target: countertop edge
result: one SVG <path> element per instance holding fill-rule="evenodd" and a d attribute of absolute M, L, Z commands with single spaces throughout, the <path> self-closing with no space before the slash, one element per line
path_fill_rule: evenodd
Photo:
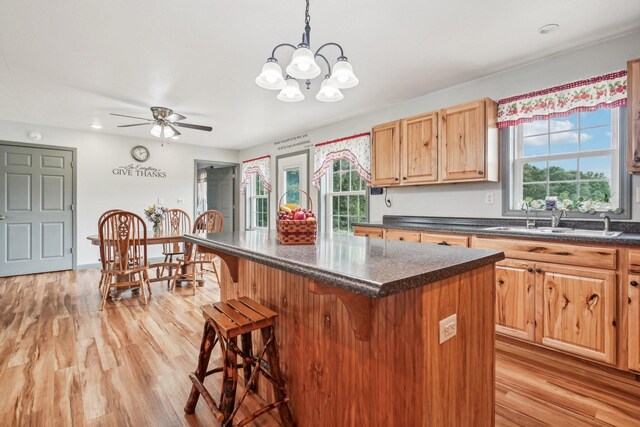
<path fill-rule="evenodd" d="M 427 285 L 492 264 L 506 258 L 503 252 L 496 252 L 474 260 L 456 264 L 433 271 L 428 272 L 409 278 L 401 279 L 383 284 L 364 280 L 343 274 L 337 274 L 326 270 L 289 260 L 284 260 L 267 256 L 245 249 L 240 249 L 231 245 L 202 238 L 192 234 L 185 234 L 184 238 L 189 242 L 216 250 L 233 256 L 237 256 L 255 262 L 335 286 L 355 293 L 373 298 L 382 298 Z M 465 271 L 460 271 L 462 264 Z"/>

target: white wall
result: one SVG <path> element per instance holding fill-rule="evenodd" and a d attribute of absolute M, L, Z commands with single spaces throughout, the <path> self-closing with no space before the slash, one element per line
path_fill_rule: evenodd
<path fill-rule="evenodd" d="M 78 131 L 59 128 L 4 121 L 0 121 L 0 141 L 27 142 L 77 148 L 76 166 L 77 172 L 77 228 L 76 245 L 78 265 L 96 264 L 98 259 L 98 248 L 90 244 L 86 237 L 97 233 L 97 220 L 102 212 L 114 208 L 118 208 L 135 212 L 142 216 L 144 208 L 162 198 L 166 207 L 180 207 L 193 215 L 194 210 L 194 159 L 221 162 L 238 163 L 238 151 L 185 144 L 173 140 L 170 145 L 161 147 L 159 141 L 137 138 L 122 137 L 106 134 L 99 131 Z M 136 145 L 143 145 L 150 149 L 151 157 L 144 165 L 162 169 L 167 175 L 166 179 L 139 177 L 117 176 L 112 173 L 113 168 L 135 162 L 130 155 L 130 149 Z M 31 141 L 27 135 L 34 130 L 43 134 L 41 141 Z M 160 248 L 156 247 L 151 251 L 150 256 L 158 256 Z M 178 198 L 184 199 L 184 203 L 180 206 L 176 203 Z"/>
<path fill-rule="evenodd" d="M 334 123 L 308 132 L 312 144 L 319 143 L 367 131 L 374 125 L 485 97 L 496 100 L 614 71 L 625 69 L 627 60 L 640 57 L 640 31 L 634 31 L 623 36 L 499 73 L 415 98 L 411 100 L 363 115 Z M 385 214 L 408 215 L 476 217 L 498 217 L 502 215 L 501 195 L 501 183 L 483 183 L 479 184 L 456 184 L 416 187 L 392 188 L 388 191 L 393 207 L 386 208 L 383 196 L 372 196 L 370 204 L 370 221 L 379 221 Z M 263 143 L 240 152 L 241 160 L 268 154 L 272 154 L 272 171 L 275 171 L 275 156 L 283 153 L 277 151 L 272 142 Z M 640 206 L 634 202 L 632 207 L 633 221 L 640 221 Z M 485 193 L 490 191 L 494 193 L 494 205 L 484 204 Z M 640 184 L 640 177 L 634 176 L 633 181 L 633 195 Z M 316 102 L 310 99 L 299 104 L 299 108 L 304 108 L 304 102 Z M 271 207 L 276 203 L 274 194 L 271 195 Z M 368 90 L 362 85 L 352 90 Z M 350 96 L 346 90 L 345 96 Z"/>

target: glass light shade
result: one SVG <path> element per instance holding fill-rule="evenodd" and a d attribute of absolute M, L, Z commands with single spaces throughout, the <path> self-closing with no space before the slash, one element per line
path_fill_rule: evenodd
<path fill-rule="evenodd" d="M 256 84 L 261 87 L 266 89 L 273 90 L 280 90 L 287 86 L 282 74 L 282 70 L 280 66 L 277 62 L 273 61 L 268 61 L 263 65 L 262 70 L 260 74 L 255 80 Z"/>
<path fill-rule="evenodd" d="M 325 79 L 322 83 L 319 91 L 315 98 L 319 101 L 326 102 L 335 102 L 340 101 L 345 97 L 341 92 L 330 79 Z"/>
<path fill-rule="evenodd" d="M 294 79 L 286 79 L 286 87 L 282 89 L 278 95 L 277 94 L 277 99 L 284 102 L 296 102 L 304 100 L 305 98 L 300 89 L 298 82 Z"/>
<path fill-rule="evenodd" d="M 163 126 L 163 137 L 166 138 L 170 138 L 174 136 L 175 134 L 174 130 L 171 127 L 167 126 Z"/>
<path fill-rule="evenodd" d="M 163 127 L 159 124 L 155 124 L 152 128 L 150 132 L 153 136 L 160 138 L 162 133 Z"/>
<path fill-rule="evenodd" d="M 298 79 L 311 79 L 316 77 L 321 73 L 321 69 L 315 61 L 314 56 L 310 49 L 303 47 L 298 47 L 293 54 L 291 62 L 286 69 L 287 74 Z"/>
<path fill-rule="evenodd" d="M 353 68 L 349 62 L 345 60 L 340 60 L 334 65 L 330 79 L 331 79 L 338 89 L 345 89 L 355 87 L 359 82 L 359 81 L 353 72 Z"/>

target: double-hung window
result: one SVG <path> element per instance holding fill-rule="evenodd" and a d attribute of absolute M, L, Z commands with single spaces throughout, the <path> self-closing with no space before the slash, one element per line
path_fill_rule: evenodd
<path fill-rule="evenodd" d="M 340 233 L 353 233 L 353 224 L 357 222 L 365 222 L 367 219 L 367 208 L 366 185 L 365 181 L 358 175 L 352 163 L 346 160 L 334 160 L 330 170 L 325 176 L 324 188 L 326 189 L 324 198 L 325 210 L 325 229 L 327 232 Z"/>
<path fill-rule="evenodd" d="M 264 228 L 268 228 L 268 222 L 269 212 L 268 208 L 269 200 L 269 193 L 265 190 L 264 185 L 258 174 L 253 174 L 246 193 L 247 195 L 248 214 L 247 223 L 249 229 Z"/>
<path fill-rule="evenodd" d="M 549 197 L 556 197 L 558 206 L 571 211 L 583 212 L 606 210 L 613 211 L 624 206 L 627 200 L 624 167 L 621 144 L 621 108 L 604 108 L 589 112 L 579 112 L 572 115 L 541 120 L 520 124 L 510 129 L 511 135 L 511 192 L 510 209 L 518 210 L 524 200 L 534 209 L 544 209 L 544 201 Z"/>

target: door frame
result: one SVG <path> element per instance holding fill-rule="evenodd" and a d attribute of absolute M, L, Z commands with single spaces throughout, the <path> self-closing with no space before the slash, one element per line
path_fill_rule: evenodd
<path fill-rule="evenodd" d="M 77 270 L 77 250 L 78 246 L 77 235 L 77 213 L 78 209 L 77 194 L 77 147 L 72 147 L 24 142 L 0 140 L 0 145 L 13 146 L 25 148 L 48 149 L 72 152 L 71 153 L 72 159 L 72 203 L 73 207 L 72 212 L 72 270 Z"/>
<path fill-rule="evenodd" d="M 194 215 L 194 222 L 195 220 L 195 214 L 197 210 L 197 191 L 198 163 L 213 166 L 219 166 L 232 167 L 234 168 L 233 209 L 233 231 L 239 230 L 239 218 L 240 186 L 239 171 L 240 165 L 239 163 L 216 161 L 208 160 L 194 159 L 193 184 L 193 198 L 192 215 Z"/>
<path fill-rule="evenodd" d="M 312 158 L 311 158 L 309 149 L 283 154 L 276 157 L 276 166 L 275 173 L 276 177 L 275 184 L 276 182 L 275 188 L 276 206 L 280 196 L 278 195 L 280 177 L 279 168 L 279 164 L 280 160 L 291 157 L 302 155 L 306 155 L 307 176 L 306 183 L 306 187 L 305 191 L 310 194 L 308 195 L 311 197 L 310 191 L 313 172 Z"/>

